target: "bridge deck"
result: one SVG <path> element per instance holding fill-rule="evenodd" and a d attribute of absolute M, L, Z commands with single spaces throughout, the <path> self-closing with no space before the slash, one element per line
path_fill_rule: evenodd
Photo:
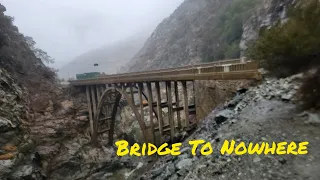
<path fill-rule="evenodd" d="M 101 76 L 97 78 L 81 80 L 76 80 L 70 81 L 70 84 L 75 86 L 88 85 L 108 84 L 117 83 L 129 83 L 144 82 L 167 81 L 180 81 L 203 80 L 225 80 L 248 79 L 259 79 L 260 75 L 258 71 L 258 66 L 256 62 L 249 61 L 247 62 L 241 63 L 240 60 L 228 60 L 224 61 L 220 61 L 211 63 L 202 64 L 191 66 L 187 66 L 176 68 L 163 69 L 151 71 L 128 73 L 121 74 L 107 75 Z"/>

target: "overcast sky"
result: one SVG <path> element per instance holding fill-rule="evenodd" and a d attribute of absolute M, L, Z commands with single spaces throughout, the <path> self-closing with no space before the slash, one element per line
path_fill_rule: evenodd
<path fill-rule="evenodd" d="M 53 66 L 57 68 L 71 60 L 77 56 L 90 50 L 128 37 L 142 31 L 153 30 L 164 18 L 169 16 L 184 0 L 1 0 L 1 3 L 5 5 L 7 9 L 6 14 L 15 17 L 15 24 L 24 35 L 33 37 L 37 44 L 36 46 L 48 52 L 57 62 Z"/>

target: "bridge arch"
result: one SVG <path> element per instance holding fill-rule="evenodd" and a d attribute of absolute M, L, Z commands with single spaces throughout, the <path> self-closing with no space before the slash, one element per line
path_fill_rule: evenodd
<path fill-rule="evenodd" d="M 111 145 L 113 144 L 113 135 L 114 133 L 116 116 L 118 109 L 121 97 L 123 97 L 127 102 L 129 106 L 132 110 L 138 122 L 145 141 L 147 140 L 147 128 L 145 122 L 142 120 L 141 115 L 136 108 L 134 103 L 133 103 L 132 99 L 125 90 L 115 87 L 109 87 L 103 92 L 98 100 L 97 109 L 96 113 L 94 116 L 94 133 L 93 137 L 96 138 L 98 137 L 99 129 L 99 124 L 103 107 L 106 103 L 113 104 L 112 109 L 106 110 L 110 112 L 111 112 L 111 116 L 106 118 L 111 121 L 110 124 L 109 129 L 108 144 Z"/>

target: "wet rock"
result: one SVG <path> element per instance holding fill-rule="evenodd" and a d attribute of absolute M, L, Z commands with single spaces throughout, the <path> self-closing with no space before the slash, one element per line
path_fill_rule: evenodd
<path fill-rule="evenodd" d="M 215 121 L 218 125 L 224 122 L 233 117 L 234 113 L 232 110 L 225 109 L 227 110 L 224 110 L 218 113 L 215 118 Z"/>
<path fill-rule="evenodd" d="M 78 116 L 76 119 L 80 121 L 88 121 L 88 116 Z"/>
<path fill-rule="evenodd" d="M 192 159 L 183 159 L 179 161 L 175 166 L 176 168 L 180 170 L 180 169 L 185 168 L 186 168 L 192 165 Z"/>
<path fill-rule="evenodd" d="M 256 156 L 253 158 L 253 162 L 256 163 L 260 162 L 261 160 L 262 159 L 258 156 Z"/>
<path fill-rule="evenodd" d="M 113 176 L 113 173 L 107 173 L 101 178 L 104 179 L 109 178 Z"/>
<path fill-rule="evenodd" d="M 100 179 L 104 174 L 104 172 L 97 172 L 99 173 L 92 174 L 90 177 L 91 179 L 96 180 Z"/>
<path fill-rule="evenodd" d="M 186 173 L 190 172 L 185 168 L 180 170 L 176 173 L 180 176 L 184 176 L 188 174 Z"/>
<path fill-rule="evenodd" d="M 282 94 L 281 97 L 282 100 L 289 101 L 293 99 L 296 92 L 295 90 L 291 90 L 291 91 L 285 94 Z"/>
<path fill-rule="evenodd" d="M 232 100 L 227 103 L 226 107 L 229 108 L 234 108 L 238 103 L 242 101 L 243 97 L 242 93 L 241 95 L 236 95 Z"/>
<path fill-rule="evenodd" d="M 33 171 L 34 171 L 34 169 L 32 165 L 23 165 L 25 166 L 21 166 L 16 169 L 12 176 L 14 180 L 15 179 L 31 179 Z"/>
<path fill-rule="evenodd" d="M 12 129 L 16 127 L 16 125 L 11 122 L 11 121 L 3 117 L 0 117 L 0 133 L 3 132 L 5 132 Z"/>
<path fill-rule="evenodd" d="M 164 166 L 159 168 L 158 168 L 151 171 L 151 174 L 153 178 L 158 176 L 162 174 L 165 168 Z"/>
<path fill-rule="evenodd" d="M 237 90 L 237 93 L 240 94 L 246 93 L 248 90 L 247 88 L 241 88 Z"/>
<path fill-rule="evenodd" d="M 14 165 L 14 160 L 0 160 L 0 177 L 4 177 L 6 173 L 7 174 L 10 173 Z"/>
<path fill-rule="evenodd" d="M 196 171 L 197 173 L 201 173 L 203 171 L 205 171 L 203 170 L 207 168 L 207 164 L 200 164 L 196 166 Z"/>
<path fill-rule="evenodd" d="M 180 154 L 189 153 L 191 152 L 191 148 L 190 147 L 186 147 L 182 149 L 181 150 L 180 152 L 182 153 Z"/>
<path fill-rule="evenodd" d="M 286 159 L 285 159 L 281 157 L 279 157 L 278 161 L 280 162 L 278 163 L 285 164 L 287 162 Z"/>
<path fill-rule="evenodd" d="M 219 161 L 216 163 L 212 163 L 210 162 L 209 164 L 205 165 L 205 164 L 203 165 L 199 165 L 197 168 L 197 173 L 200 174 L 211 174 L 213 175 L 218 174 L 222 174 L 222 170 L 225 165 L 225 164 Z"/>
<path fill-rule="evenodd" d="M 182 154 L 178 156 L 178 160 L 188 159 L 190 157 L 189 154 Z"/>
<path fill-rule="evenodd" d="M 307 113 L 308 117 L 308 120 L 304 123 L 309 124 L 320 124 L 320 115 L 315 113 Z"/>
<path fill-rule="evenodd" d="M 165 170 L 161 175 L 159 179 L 166 179 L 171 176 L 175 173 L 176 169 L 173 163 L 168 163 L 170 164 L 165 165 L 165 167 L 166 165 Z"/>
<path fill-rule="evenodd" d="M 172 175 L 169 179 L 170 180 L 178 180 L 178 178 L 179 178 L 177 174 Z"/>
<path fill-rule="evenodd" d="M 119 161 L 120 162 L 124 164 L 129 164 L 130 162 L 130 157 L 126 156 L 124 156 L 120 158 Z"/>
<path fill-rule="evenodd" d="M 172 164 L 170 164 L 166 167 L 166 171 L 170 172 L 171 174 L 175 172 L 176 170 L 175 166 L 173 165 L 175 164 L 170 163 Z"/>

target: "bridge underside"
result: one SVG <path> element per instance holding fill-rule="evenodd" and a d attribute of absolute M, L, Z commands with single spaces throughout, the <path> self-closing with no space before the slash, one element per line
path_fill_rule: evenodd
<path fill-rule="evenodd" d="M 171 81 L 161 82 L 157 81 L 155 82 L 123 83 L 99 85 L 86 85 L 86 91 L 92 139 L 93 143 L 97 143 L 101 134 L 108 132 L 108 144 L 112 145 L 114 136 L 116 116 L 118 108 L 121 104 L 121 99 L 124 99 L 131 108 L 139 124 L 145 141 L 153 143 L 163 143 L 165 140 L 165 134 L 170 136 L 170 140 L 173 141 L 177 131 L 189 129 L 196 124 L 189 122 L 189 114 L 195 114 L 195 104 L 189 104 L 188 92 L 195 89 L 188 89 L 187 83 L 189 85 L 193 84 L 193 81 Z M 168 109 L 168 124 L 164 123 L 163 111 L 164 107 Z M 149 121 L 146 121 L 144 113 L 144 108 L 149 106 Z M 161 97 L 161 87 L 165 87 L 165 97 Z M 181 113 L 183 113 L 184 118 L 181 117 Z M 178 95 L 182 93 L 182 98 Z M 156 136 L 156 131 L 159 135 Z M 162 101 L 166 98 L 165 102 Z M 177 87 L 183 87 L 180 89 Z"/>

